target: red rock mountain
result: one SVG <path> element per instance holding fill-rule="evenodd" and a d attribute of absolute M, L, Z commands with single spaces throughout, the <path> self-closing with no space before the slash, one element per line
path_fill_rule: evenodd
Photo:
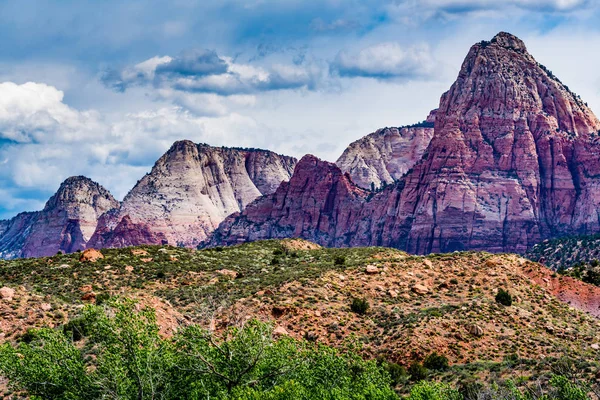
<path fill-rule="evenodd" d="M 319 161 L 300 162 L 289 184 L 282 185 L 273 196 L 266 196 L 247 207 L 242 214 L 228 218 L 216 232 L 210 244 L 229 243 L 288 235 L 299 236 L 326 245 L 382 245 L 400 248 L 416 253 L 440 252 L 467 249 L 520 252 L 546 238 L 564 235 L 596 232 L 600 229 L 597 209 L 600 204 L 599 122 L 586 104 L 532 57 L 521 40 L 503 31 L 488 42 L 484 41 L 472 46 L 452 87 L 442 96 L 436 117 L 433 137 L 422 158 L 404 178 L 381 192 L 363 199 L 364 193 L 354 190 L 346 196 L 337 187 L 349 184 L 336 166 L 327 163 L 312 172 L 321 174 L 310 181 L 332 178 L 330 186 L 305 186 L 304 169 Z M 303 202 L 299 203 L 293 193 L 302 193 Z M 323 226 L 323 215 L 329 216 Z"/>
<path fill-rule="evenodd" d="M 433 110 L 426 120 L 421 123 L 415 125 L 397 128 L 383 128 L 350 144 L 340 157 L 336 163 L 344 173 L 349 173 L 352 179 L 357 185 L 366 189 L 377 188 L 397 181 L 421 159 L 433 136 L 436 110 Z"/>
<path fill-rule="evenodd" d="M 33 257 L 55 255 L 58 251 L 69 252 L 84 249 L 87 242 L 95 231 L 98 219 L 103 213 L 120 205 L 108 191 L 97 183 L 83 176 L 70 177 L 62 183 L 56 194 L 49 199 L 42 211 L 36 212 L 22 213 L 10 220 L 0 223 L 0 258 Z"/>
<path fill-rule="evenodd" d="M 214 147 L 189 141 L 178 141 L 156 162 L 151 172 L 141 179 L 135 187 L 127 194 L 118 210 L 114 210 L 102 217 L 97 230 L 88 245 L 92 247 L 119 247 L 131 245 L 168 243 L 172 245 L 195 246 L 204 239 L 230 214 L 240 210 L 261 195 L 273 193 L 282 181 L 289 180 L 297 159 L 262 150 Z"/>

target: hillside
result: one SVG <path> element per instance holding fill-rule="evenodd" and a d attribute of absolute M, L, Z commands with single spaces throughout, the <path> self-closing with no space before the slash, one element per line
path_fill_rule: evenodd
<path fill-rule="evenodd" d="M 576 236 L 560 238 L 552 240 L 547 240 L 534 246 L 528 251 L 526 255 L 529 259 L 540 262 L 552 269 L 557 270 L 566 269 L 578 265 L 588 265 L 594 261 L 600 259 L 600 235 L 585 235 L 581 236 Z"/>
<path fill-rule="evenodd" d="M 328 249 L 300 240 L 256 242 L 228 248 L 215 248 L 201 251 L 164 246 L 102 250 L 104 257 L 94 261 L 80 261 L 81 253 L 44 258 L 0 261 L 0 304 L 2 340 L 17 340 L 30 327 L 46 325 L 57 326 L 78 315 L 83 304 L 102 301 L 113 295 L 131 297 L 155 308 L 162 333 L 168 336 L 180 326 L 195 323 L 218 330 L 236 320 L 254 317 L 273 322 L 279 331 L 289 335 L 339 347 L 352 342 L 362 344 L 361 353 L 370 358 L 382 358 L 405 365 L 421 360 L 433 351 L 448 357 L 452 369 L 439 375 L 440 379 L 456 382 L 473 378 L 488 380 L 521 375 L 537 377 L 549 371 L 554 361 L 565 355 L 576 361 L 581 374 L 593 374 L 600 365 L 598 357 L 600 322 L 574 306 L 597 315 L 600 289 L 573 279 L 556 275 L 539 265 L 515 255 L 466 252 L 418 257 L 393 249 L 375 248 Z M 350 306 L 354 298 L 365 299 L 370 306 L 364 316 L 352 311 Z M 502 287 L 514 298 L 511 306 L 498 305 L 494 296 Z"/>

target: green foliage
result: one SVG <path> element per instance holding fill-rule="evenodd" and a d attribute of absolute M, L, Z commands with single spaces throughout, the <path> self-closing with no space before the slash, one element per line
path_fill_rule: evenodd
<path fill-rule="evenodd" d="M 73 341 L 76 342 L 80 340 L 84 337 L 89 333 L 88 325 L 88 321 L 81 317 L 70 320 L 67 324 L 63 325 L 63 333 L 69 338 Z"/>
<path fill-rule="evenodd" d="M 496 302 L 505 306 L 511 306 L 512 304 L 512 296 L 505 290 L 501 288 L 500 288 L 497 293 L 495 297 Z"/>
<path fill-rule="evenodd" d="M 428 369 L 442 371 L 448 369 L 448 360 L 446 356 L 437 354 L 435 351 L 425 358 L 423 362 L 423 366 Z"/>
<path fill-rule="evenodd" d="M 346 260 L 344 256 L 335 256 L 334 261 L 334 265 L 339 266 L 345 265 L 346 261 Z"/>
<path fill-rule="evenodd" d="M 415 361 L 409 366 L 408 370 L 408 374 L 410 375 L 411 380 L 416 382 L 421 381 L 427 378 L 428 371 L 420 362 L 416 361 Z"/>
<path fill-rule="evenodd" d="M 41 329 L 31 333 L 35 336 L 30 343 L 22 342 L 13 348 L 8 342 L 0 347 L 0 371 L 10 382 L 12 386 L 19 390 L 24 390 L 33 399 L 75 399 L 96 398 L 98 393 L 91 377 L 87 372 L 85 363 L 80 352 L 67 337 L 57 330 Z"/>
<path fill-rule="evenodd" d="M 357 314 L 362 315 L 366 314 L 370 307 L 370 306 L 367 300 L 363 298 L 353 298 L 353 300 L 350 307 L 353 312 Z"/>
<path fill-rule="evenodd" d="M 388 373 L 390 377 L 391 381 L 394 386 L 398 386 L 399 384 L 405 382 L 408 377 L 408 373 L 405 367 L 399 364 L 390 362 L 384 362 L 383 365 L 384 368 Z"/>
<path fill-rule="evenodd" d="M 112 299 L 104 307 L 86 306 L 82 318 L 61 330 L 43 329 L 31 333 L 32 341 L 14 346 L 5 343 L 0 349 L 0 373 L 8 378 L 13 389 L 20 391 L 34 399 L 61 399 L 65 400 L 94 399 L 240 399 L 329 399 L 333 400 L 368 399 L 398 400 L 397 396 L 391 387 L 389 373 L 374 361 L 366 361 L 351 351 L 343 352 L 321 345 L 284 337 L 274 341 L 270 325 L 253 320 L 240 327 L 230 328 L 219 337 L 194 325 L 182 329 L 169 339 L 160 337 L 154 311 L 146 308 L 141 309 L 132 301 Z M 85 326 L 85 345 L 75 345 L 71 336 L 63 333 L 76 331 Z"/>
<path fill-rule="evenodd" d="M 463 398 L 459 392 L 446 384 L 422 381 L 415 385 L 411 390 L 408 400 L 462 400 Z"/>

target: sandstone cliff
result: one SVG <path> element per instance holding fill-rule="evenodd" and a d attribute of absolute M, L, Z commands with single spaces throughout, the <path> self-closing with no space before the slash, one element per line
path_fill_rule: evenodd
<path fill-rule="evenodd" d="M 399 128 L 383 128 L 352 143 L 347 148 L 336 162 L 342 171 L 349 173 L 353 181 L 359 186 L 366 189 L 377 188 L 390 184 L 398 180 L 418 162 L 422 157 L 433 136 L 436 110 L 434 110 L 423 123 Z"/>
<path fill-rule="evenodd" d="M 119 202 L 103 187 L 87 178 L 79 176 L 69 178 L 62 183 L 56 194 L 49 199 L 43 210 L 38 212 L 22 213 L 10 220 L 3 223 L 3 227 L 0 231 L 0 258 L 33 257 L 55 255 L 58 251 L 71 252 L 85 248 L 87 242 L 95 231 L 98 219 L 104 212 L 119 206 Z"/>
<path fill-rule="evenodd" d="M 287 232 L 326 245 L 380 245 L 396 247 L 416 253 L 442 252 L 467 249 L 522 252 L 542 239 L 569 234 L 595 232 L 600 229 L 597 210 L 600 203 L 599 121 L 583 101 L 573 93 L 528 53 L 523 42 L 514 36 L 501 32 L 490 41 L 476 44 L 470 49 L 455 83 L 442 97 L 435 121 L 434 135 L 422 158 L 407 175 L 394 185 L 360 202 L 352 196 L 336 199 L 335 208 L 326 210 L 334 216 L 343 212 L 345 217 L 324 228 L 317 217 L 325 211 L 323 197 L 330 191 L 324 186 L 317 192 L 303 194 L 310 202 L 302 205 L 310 208 L 312 225 L 307 225 L 307 219 L 289 218 L 283 220 L 272 217 L 273 213 L 283 210 L 290 215 L 302 214 L 295 202 L 286 192 L 294 188 L 295 177 L 278 191 L 278 198 L 265 197 L 248 207 L 240 216 L 230 217 L 217 231 L 211 244 L 236 242 L 277 236 L 272 232 Z M 294 174 L 303 174 L 304 163 L 300 163 Z"/>
<path fill-rule="evenodd" d="M 110 213 L 100 221 L 97 231 L 89 242 L 90 247 L 119 247 L 130 245 L 166 243 L 183 246 L 195 246 L 216 228 L 226 216 L 240 210 L 261 195 L 272 193 L 282 182 L 289 179 L 296 163 L 296 159 L 261 150 L 213 147 L 188 141 L 178 141 L 157 161 L 151 172 L 141 179 L 125 198 L 119 210 Z"/>
<path fill-rule="evenodd" d="M 300 160 L 290 181 L 282 183 L 275 193 L 260 198 L 245 209 L 241 214 L 237 213 L 232 215 L 223 223 L 211 238 L 212 244 L 232 244 L 267 238 L 279 238 L 294 237 L 311 238 L 325 246 L 345 246 L 357 228 L 356 223 L 363 202 L 370 194 L 353 184 L 349 176 L 345 174 L 334 164 L 323 161 L 309 154 Z"/>

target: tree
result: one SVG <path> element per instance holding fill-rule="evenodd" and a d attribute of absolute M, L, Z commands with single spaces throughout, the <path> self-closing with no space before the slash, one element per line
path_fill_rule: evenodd
<path fill-rule="evenodd" d="M 298 341 L 289 337 L 273 338 L 272 325 L 254 320 L 232 327 L 217 335 L 194 325 L 181 329 L 171 338 L 162 337 L 159 333 L 154 311 L 148 308 L 141 308 L 131 300 L 109 299 L 104 306 L 86 306 L 81 318 L 74 325 L 82 336 L 75 346 L 73 329 L 43 329 L 31 332 L 29 341 L 13 346 L 7 343 L 0 348 L 0 373 L 8 378 L 12 387 L 34 399 L 86 400 L 105 399 L 135 400 L 208 399 L 328 399 L 332 400 L 353 399 L 371 399 L 398 400 L 397 396 L 391 387 L 390 375 L 374 361 L 366 361 L 351 350 L 341 351 L 306 341 Z"/>

